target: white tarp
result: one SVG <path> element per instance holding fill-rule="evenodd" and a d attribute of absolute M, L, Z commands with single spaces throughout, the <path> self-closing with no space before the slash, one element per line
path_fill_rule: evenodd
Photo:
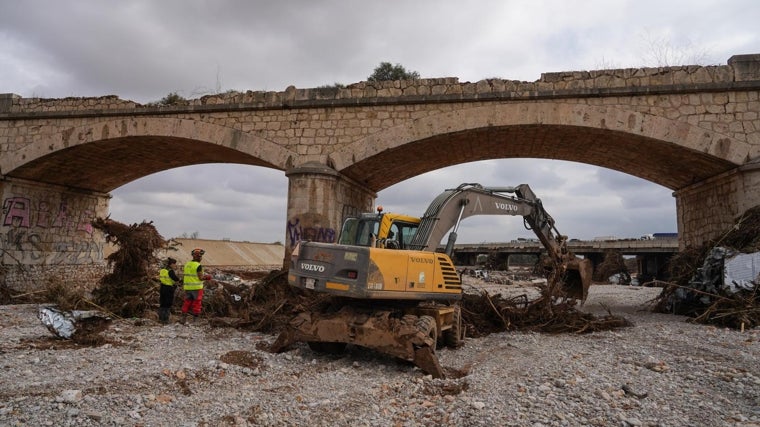
<path fill-rule="evenodd" d="M 724 275 L 723 280 L 724 288 L 730 293 L 734 293 L 742 289 L 749 290 L 753 289 L 760 279 L 760 252 L 746 254 L 740 253 L 724 260 Z"/>

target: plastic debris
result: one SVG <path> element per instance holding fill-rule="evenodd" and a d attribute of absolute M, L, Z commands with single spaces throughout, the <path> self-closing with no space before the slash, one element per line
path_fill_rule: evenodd
<path fill-rule="evenodd" d="M 39 308 L 38 313 L 38 317 L 51 333 L 65 339 L 72 339 L 78 330 L 78 323 L 92 318 L 109 319 L 104 314 L 97 311 L 83 311 L 79 310 L 65 311 L 58 310 L 56 307 L 44 306 Z"/>

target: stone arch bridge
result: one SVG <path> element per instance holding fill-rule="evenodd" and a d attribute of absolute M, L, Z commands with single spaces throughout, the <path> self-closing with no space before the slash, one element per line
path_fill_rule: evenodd
<path fill-rule="evenodd" d="M 289 244 L 301 238 L 333 241 L 345 214 L 372 209 L 377 192 L 403 180 L 446 166 L 480 160 L 513 157 L 559 159 L 601 166 L 634 175 L 674 190 L 681 247 L 711 239 L 733 224 L 737 217 L 760 202 L 760 55 L 736 55 L 723 65 L 544 73 L 535 83 L 494 79 L 463 83 L 452 77 L 414 81 L 362 82 L 342 88 L 297 89 L 292 86 L 281 92 L 228 92 L 168 106 L 142 105 L 113 96 L 57 99 L 22 98 L 13 94 L 0 94 L 0 190 L 3 206 L 0 227 L 1 276 L 7 285 L 24 288 L 51 276 L 76 273 L 83 284 L 102 276 L 104 236 L 89 225 L 94 217 L 108 215 L 109 192 L 133 180 L 169 168 L 204 163 L 235 163 L 279 169 L 289 177 L 287 223 L 283 225 L 287 259 Z"/>

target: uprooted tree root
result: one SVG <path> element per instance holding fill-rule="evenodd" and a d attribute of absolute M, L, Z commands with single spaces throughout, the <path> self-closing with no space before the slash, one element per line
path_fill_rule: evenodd
<path fill-rule="evenodd" d="M 603 262 L 594 268 L 593 277 L 594 280 L 601 282 L 607 281 L 608 278 L 616 274 L 620 274 L 620 284 L 625 285 L 629 285 L 631 281 L 631 277 L 622 254 L 619 250 L 606 250 L 604 256 Z"/>
<path fill-rule="evenodd" d="M 756 206 L 737 218 L 735 224 L 718 239 L 709 241 L 699 247 L 689 247 L 675 255 L 668 264 L 668 268 L 672 282 L 664 283 L 663 292 L 658 296 L 654 309 L 655 311 L 689 316 L 695 322 L 739 329 L 750 328 L 760 326 L 760 284 L 754 283 L 753 289 L 739 291 L 733 294 L 726 292 L 706 292 L 697 288 L 691 283 L 697 271 L 701 269 L 712 249 L 718 247 L 730 248 L 738 252 L 749 253 L 760 251 L 760 206 Z"/>
<path fill-rule="evenodd" d="M 151 222 L 128 225 L 106 218 L 98 218 L 92 222 L 94 227 L 104 232 L 107 240 L 117 245 L 118 249 L 106 258 L 113 271 L 102 278 L 97 288 L 93 290 L 96 305 L 121 317 L 141 317 L 154 301 L 158 300 L 158 283 L 154 269 L 159 260 L 155 257 L 156 250 L 168 247 L 170 243 L 161 236 Z"/>

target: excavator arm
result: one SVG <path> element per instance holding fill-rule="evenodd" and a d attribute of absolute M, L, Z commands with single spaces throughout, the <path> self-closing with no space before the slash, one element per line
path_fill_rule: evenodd
<path fill-rule="evenodd" d="M 546 249 L 549 259 L 561 269 L 565 279 L 566 290 L 569 295 L 585 301 L 591 280 L 592 266 L 589 260 L 577 258 L 567 249 L 567 238 L 559 233 L 552 218 L 527 184 L 523 184 L 513 187 L 486 187 L 473 183 L 464 183 L 453 189 L 446 190 L 434 199 L 422 217 L 418 230 L 411 242 L 410 249 L 419 250 L 434 251 L 450 229 L 445 251 L 447 255 L 451 256 L 456 239 L 459 225 L 464 218 L 477 215 L 499 215 L 522 216 L 527 228 L 531 229 Z"/>

